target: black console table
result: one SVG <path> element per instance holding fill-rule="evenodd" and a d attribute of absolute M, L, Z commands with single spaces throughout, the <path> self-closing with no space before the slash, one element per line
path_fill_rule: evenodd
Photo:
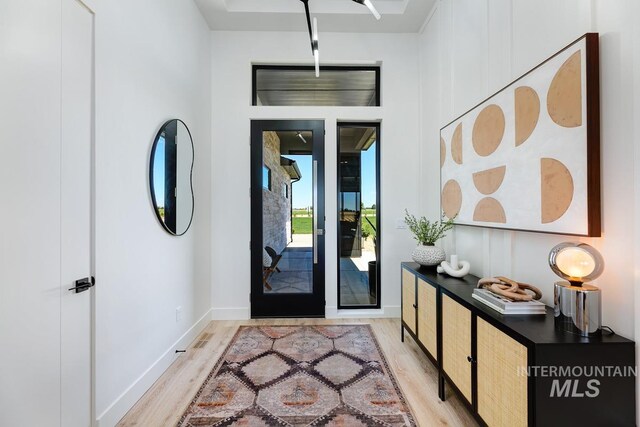
<path fill-rule="evenodd" d="M 635 342 L 604 331 L 600 337 L 586 338 L 556 329 L 552 308 L 547 308 L 546 315 L 528 315 L 504 316 L 472 298 L 472 292 L 479 278 L 472 275 L 457 279 L 408 262 L 402 264 L 402 341 L 406 331 L 439 369 L 439 398 L 445 400 L 445 385 L 449 385 L 458 393 L 481 424 L 491 426 L 551 426 L 570 425 L 593 426 L 635 426 L 636 395 L 635 388 Z"/>

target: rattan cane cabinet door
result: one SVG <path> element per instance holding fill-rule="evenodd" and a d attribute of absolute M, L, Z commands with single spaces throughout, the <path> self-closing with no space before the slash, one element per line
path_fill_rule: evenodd
<path fill-rule="evenodd" d="M 471 355 L 471 320 L 472 316 L 471 311 L 456 302 L 448 296 L 443 293 L 442 298 L 442 356 L 443 367 L 445 372 L 468 401 L 472 403 L 472 372 L 470 359 Z"/>
<path fill-rule="evenodd" d="M 407 325 L 411 332 L 415 334 L 416 330 L 416 307 L 415 309 L 416 299 L 415 289 L 416 281 L 416 276 L 406 269 L 402 269 L 402 319 Z"/>
<path fill-rule="evenodd" d="M 527 401 L 527 378 L 526 374 L 527 360 L 527 348 L 485 321 L 478 317 L 477 322 L 477 387 L 478 413 L 489 427 L 497 427 L 501 426 L 510 427 L 526 426 L 528 422 Z"/>
<path fill-rule="evenodd" d="M 418 278 L 417 290 L 418 296 L 417 312 L 418 324 L 418 339 L 434 358 L 437 358 L 437 339 L 436 288 L 430 285 L 422 279 Z"/>

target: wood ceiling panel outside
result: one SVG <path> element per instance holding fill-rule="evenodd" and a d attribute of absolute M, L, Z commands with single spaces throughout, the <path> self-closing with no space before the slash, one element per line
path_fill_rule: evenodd
<path fill-rule="evenodd" d="M 316 78 L 313 70 L 257 70 L 256 83 L 257 93 L 262 106 L 373 106 L 376 102 L 376 72 L 367 70 L 340 70 L 322 71 L 320 77 Z"/>

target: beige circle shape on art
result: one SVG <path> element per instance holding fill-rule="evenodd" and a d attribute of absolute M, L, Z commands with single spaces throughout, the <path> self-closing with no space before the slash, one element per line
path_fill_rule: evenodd
<path fill-rule="evenodd" d="M 499 201 L 491 197 L 486 197 L 479 201 L 474 211 L 473 220 L 479 222 L 506 223 L 506 215 L 503 207 Z"/>
<path fill-rule="evenodd" d="M 473 173 L 473 181 L 476 188 L 479 192 L 485 195 L 491 194 L 497 191 L 503 183 L 506 171 L 506 165 L 478 172 Z"/>
<path fill-rule="evenodd" d="M 582 76 L 581 65 L 582 61 L 581 50 L 571 55 L 558 70 L 555 75 L 549 88 L 547 98 L 547 110 L 552 120 L 558 125 L 570 128 L 582 126 Z"/>
<path fill-rule="evenodd" d="M 518 146 L 525 142 L 530 137 L 537 125 L 539 119 L 540 109 L 540 100 L 538 94 L 533 88 L 526 86 L 515 88 L 515 145 Z"/>
<path fill-rule="evenodd" d="M 441 136 L 440 141 L 440 165 L 442 169 L 446 159 L 446 145 L 444 140 Z"/>
<path fill-rule="evenodd" d="M 463 163 L 462 146 L 462 123 L 460 123 L 454 131 L 451 144 L 451 154 L 454 162 L 460 165 Z"/>
<path fill-rule="evenodd" d="M 543 224 L 554 222 L 563 216 L 569 208 L 573 199 L 574 191 L 574 184 L 572 176 L 567 167 L 561 162 L 555 159 L 549 158 L 541 158 L 541 220 Z"/>
<path fill-rule="evenodd" d="M 498 147 L 502 141 L 505 129 L 505 117 L 501 108 L 495 104 L 491 104 L 484 108 L 477 117 L 473 127 L 472 140 L 474 149 L 478 155 L 485 157 L 491 155 Z"/>
<path fill-rule="evenodd" d="M 461 188 L 459 184 L 456 180 L 448 180 L 445 184 L 442 191 L 441 201 L 443 210 L 445 215 L 450 219 L 455 217 L 460 211 L 462 203 L 462 193 Z"/>

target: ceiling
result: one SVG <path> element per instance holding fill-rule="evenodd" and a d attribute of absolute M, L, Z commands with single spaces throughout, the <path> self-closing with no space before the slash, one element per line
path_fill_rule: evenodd
<path fill-rule="evenodd" d="M 299 132 L 291 131 L 278 131 L 276 132 L 280 141 L 280 152 L 282 156 L 293 155 L 299 155 L 312 154 L 313 135 L 311 131 L 306 131 L 301 129 Z M 302 137 L 298 136 L 298 132 Z"/>
<path fill-rule="evenodd" d="M 357 127 L 340 127 L 340 137 L 339 141 L 340 145 L 339 149 L 340 153 L 359 153 L 362 151 L 367 151 L 376 140 L 376 127 Z"/>
<path fill-rule="evenodd" d="M 357 153 L 368 150 L 376 139 L 376 127 L 369 127 L 363 126 L 340 127 L 340 153 Z M 306 131 L 301 129 L 299 132 L 293 131 L 276 131 L 280 141 L 280 151 L 282 156 L 311 154 L 313 136 L 311 131 Z M 302 137 L 298 136 L 298 132 Z M 305 143 L 302 138 L 306 141 Z"/>
<path fill-rule="evenodd" d="M 357 4 L 351 0 L 308 0 L 312 16 L 318 17 L 320 32 L 400 33 L 413 33 L 418 32 L 436 0 L 371 0 L 383 17 L 380 21 L 376 20 L 365 6 Z M 303 2 L 299 0 L 194 0 L 199 8 L 212 30 L 243 31 L 307 31 Z"/>

